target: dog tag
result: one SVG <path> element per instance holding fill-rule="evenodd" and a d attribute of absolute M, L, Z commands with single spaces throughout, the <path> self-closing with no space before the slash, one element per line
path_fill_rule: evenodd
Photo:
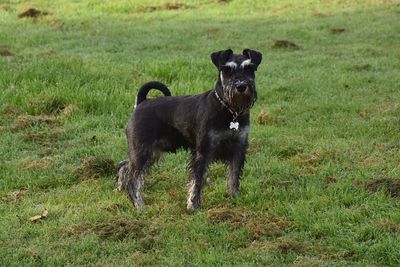
<path fill-rule="evenodd" d="M 239 122 L 230 122 L 230 127 L 228 128 L 235 130 L 235 131 L 239 129 Z"/>

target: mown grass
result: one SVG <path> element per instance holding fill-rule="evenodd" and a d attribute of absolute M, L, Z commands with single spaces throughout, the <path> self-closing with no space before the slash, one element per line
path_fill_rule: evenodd
<path fill-rule="evenodd" d="M 398 196 L 400 173 L 400 49 L 400 2 L 395 0 L 339 1 L 217 1 L 66 1 L 1 1 L 0 8 L 0 216 L 0 266 L 102 265 L 109 266 L 153 265 L 227 265 L 355 266 L 378 265 L 398 266 L 400 262 L 400 217 Z M 229 47 L 238 52 L 247 47 L 261 51 L 265 56 L 257 77 L 259 99 L 253 110 L 249 153 L 240 196 L 233 201 L 226 194 L 223 165 L 213 164 L 209 175 L 211 180 L 204 193 L 202 209 L 193 213 L 185 211 L 187 153 L 182 151 L 175 155 L 169 155 L 149 174 L 145 196 L 148 205 L 144 211 L 134 210 L 125 194 L 113 192 L 112 163 L 126 158 L 125 125 L 131 113 L 136 90 L 144 82 L 155 79 L 164 81 L 175 95 L 200 93 L 213 88 L 216 72 L 209 58 L 209 53 Z M 17 18 L 31 6 L 49 13 L 35 18 Z M 299 47 L 274 47 L 274 40 L 288 40 Z M 36 223 L 28 219 L 41 214 L 46 207 L 48 216 Z"/>

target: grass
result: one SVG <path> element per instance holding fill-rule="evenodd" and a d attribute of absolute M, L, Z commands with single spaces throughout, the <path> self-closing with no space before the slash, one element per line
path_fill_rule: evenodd
<path fill-rule="evenodd" d="M 90 265 L 119 266 L 145 265 L 244 266 L 398 266 L 400 262 L 400 213 L 398 196 L 400 151 L 400 49 L 400 2 L 395 0 L 338 1 L 296 0 L 272 1 L 195 1 L 95 1 L 28 1 L 11 0 L 0 2 L 0 266 L 71 266 Z M 247 47 L 261 51 L 265 58 L 257 73 L 258 100 L 251 112 L 252 120 L 249 152 L 240 196 L 234 200 L 227 198 L 223 165 L 213 164 L 210 171 L 211 180 L 204 193 L 202 209 L 193 213 L 185 211 L 187 151 L 168 156 L 153 169 L 147 180 L 145 195 L 147 206 L 143 211 L 134 210 L 125 193 L 113 192 L 112 164 L 126 158 L 127 150 L 124 128 L 131 113 L 138 86 L 152 79 L 164 81 L 175 95 L 196 94 L 212 89 L 217 74 L 209 58 L 209 53 L 229 47 L 238 52 Z M 35 18 L 17 16 L 30 8 L 36 8 Z M 47 209 L 48 215 L 32 223 L 29 218 L 41 214 Z M 287 41 L 286 45 L 274 45 L 278 41 Z"/>

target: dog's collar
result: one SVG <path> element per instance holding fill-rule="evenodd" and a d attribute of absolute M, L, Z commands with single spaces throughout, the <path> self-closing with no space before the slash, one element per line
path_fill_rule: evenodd
<path fill-rule="evenodd" d="M 224 102 L 218 94 L 217 91 L 214 91 L 216 97 L 219 102 L 232 114 L 233 118 L 230 124 L 229 128 L 234 130 L 238 130 L 239 128 L 239 121 L 238 123 L 237 119 L 239 115 L 239 114 L 231 109 L 228 104 Z"/>

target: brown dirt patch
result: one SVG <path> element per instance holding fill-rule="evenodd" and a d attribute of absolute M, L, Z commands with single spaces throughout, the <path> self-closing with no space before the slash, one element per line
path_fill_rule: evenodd
<path fill-rule="evenodd" d="M 55 52 L 53 49 L 49 49 L 47 50 L 46 50 L 42 52 L 41 52 L 37 55 L 45 57 L 47 56 L 50 56 L 56 53 Z"/>
<path fill-rule="evenodd" d="M 352 68 L 353 70 L 358 71 L 367 71 L 371 69 L 373 67 L 369 64 L 361 64 L 359 65 L 354 65 Z"/>
<path fill-rule="evenodd" d="M 219 35 L 220 31 L 220 29 L 216 27 L 209 27 L 205 29 L 205 31 L 207 35 L 207 37 L 212 39 L 217 37 Z"/>
<path fill-rule="evenodd" d="M 19 14 L 18 13 L 18 18 L 39 18 L 37 17 L 45 16 L 49 14 L 49 12 L 42 10 L 40 10 L 36 8 L 30 7 L 32 8 L 29 8 L 23 12 Z"/>
<path fill-rule="evenodd" d="M 207 215 L 207 221 L 213 223 L 218 223 L 222 222 L 230 224 L 234 226 L 238 226 L 243 224 L 247 219 L 250 215 L 250 213 L 249 212 L 233 210 L 229 208 L 225 207 L 220 207 L 222 208 L 216 208 L 208 210 Z"/>
<path fill-rule="evenodd" d="M 283 218 L 278 218 L 272 217 L 266 214 L 256 214 L 252 212 L 246 211 L 235 210 L 225 207 L 221 207 L 208 210 L 207 217 L 207 221 L 210 223 L 223 223 L 228 224 L 236 228 L 243 227 L 247 230 L 252 241 L 257 240 L 264 237 L 279 236 L 290 227 L 290 223 Z"/>
<path fill-rule="evenodd" d="M 103 209 L 104 209 L 111 212 L 117 211 L 123 209 L 124 209 L 125 206 L 119 203 L 110 203 L 103 207 Z"/>
<path fill-rule="evenodd" d="M 300 146 L 292 145 L 294 146 L 290 146 L 284 147 L 279 151 L 277 152 L 277 156 L 282 159 L 288 159 L 295 156 L 300 154 L 304 151 L 302 147 Z"/>
<path fill-rule="evenodd" d="M 0 4 L 0 9 L 6 11 L 8 11 L 12 9 L 11 5 L 7 4 Z"/>
<path fill-rule="evenodd" d="M 59 159 L 59 156 L 54 156 L 56 157 L 49 157 L 43 158 L 39 160 L 30 160 L 24 164 L 24 169 L 29 170 L 36 170 L 43 169 L 41 170 L 47 169 L 49 168 L 51 164 L 52 164 Z"/>
<path fill-rule="evenodd" d="M 35 125 L 42 124 L 55 124 L 56 122 L 55 118 L 50 116 L 44 115 L 33 116 L 27 115 L 22 115 L 18 117 L 13 125 L 11 125 L 10 129 L 15 132 Z"/>
<path fill-rule="evenodd" d="M 75 105 L 71 104 L 67 104 L 64 109 L 62 109 L 60 113 L 57 115 L 62 116 L 68 116 L 74 112 L 80 109 L 79 108 L 79 107 Z"/>
<path fill-rule="evenodd" d="M 24 132 L 23 138 L 25 141 L 39 144 L 45 146 L 53 144 L 60 138 L 60 136 L 63 132 L 62 128 L 56 127 L 50 130 L 44 131 L 30 130 L 25 133 Z"/>
<path fill-rule="evenodd" d="M 115 165 L 113 160 L 107 157 L 103 156 L 91 156 L 86 158 L 85 158 L 82 164 L 75 170 L 76 174 L 85 178 L 98 178 L 102 176 L 106 176 L 114 174 L 116 169 Z"/>
<path fill-rule="evenodd" d="M 325 184 L 328 184 L 326 185 L 332 184 L 337 182 L 337 178 L 333 176 L 326 176 L 324 180 Z"/>
<path fill-rule="evenodd" d="M 20 108 L 14 106 L 9 104 L 7 104 L 3 106 L 1 113 L 2 117 L 7 118 L 7 119 L 14 118 L 19 114 L 21 114 L 21 112 Z"/>
<path fill-rule="evenodd" d="M 395 198 L 399 198 L 400 196 L 400 178 L 396 179 L 382 178 L 380 179 L 375 179 L 371 181 L 366 182 L 364 186 L 368 191 L 373 192 L 383 191 L 387 193 L 392 197 Z"/>
<path fill-rule="evenodd" d="M 319 151 L 316 151 L 308 154 L 304 154 L 296 155 L 294 158 L 293 156 L 294 161 L 301 165 L 318 165 L 321 160 L 321 155 Z"/>
<path fill-rule="evenodd" d="M 263 148 L 263 144 L 260 140 L 253 138 L 251 138 L 249 144 L 249 148 L 248 146 L 247 153 L 250 155 L 258 155 L 262 152 Z"/>
<path fill-rule="evenodd" d="M 30 257 L 32 257 L 37 264 L 41 264 L 40 263 L 42 259 L 39 253 L 29 248 L 25 250 L 26 254 Z"/>
<path fill-rule="evenodd" d="M 14 54 L 8 50 L 3 49 L 1 50 L 0 51 L 0 56 L 3 57 L 9 57 L 14 56 Z"/>
<path fill-rule="evenodd" d="M 284 40 L 273 40 L 272 45 L 273 48 L 284 48 L 295 49 L 299 49 L 300 47 L 294 43 L 290 41 Z"/>
<path fill-rule="evenodd" d="M 289 222 L 283 218 L 272 218 L 264 215 L 258 218 L 253 219 L 248 222 L 246 226 L 251 236 L 252 240 L 257 240 L 263 237 L 269 237 L 278 236 L 287 230 L 290 226 Z"/>
<path fill-rule="evenodd" d="M 167 10 L 166 11 L 176 10 L 187 9 L 191 7 L 187 5 L 182 3 L 176 2 L 170 2 L 172 3 L 167 3 L 159 5 L 155 5 L 145 6 L 141 8 L 138 9 L 138 12 L 151 12 Z"/>
<path fill-rule="evenodd" d="M 382 220 L 377 223 L 378 225 L 379 226 L 395 234 L 400 233 L 400 224 L 394 222 L 389 220 Z"/>
<path fill-rule="evenodd" d="M 357 115 L 357 119 L 364 120 L 366 120 L 370 118 L 370 110 L 366 110 L 359 112 Z"/>
<path fill-rule="evenodd" d="M 118 240 L 122 240 L 130 236 L 135 237 L 143 237 L 145 234 L 143 230 L 145 226 L 145 224 L 137 220 L 119 219 L 118 219 L 103 223 L 91 224 L 86 224 L 76 225 L 69 228 L 65 232 L 68 236 L 87 234 L 93 233 L 100 237 L 107 239 Z"/>
<path fill-rule="evenodd" d="M 289 238 L 283 237 L 282 237 L 277 240 L 277 244 L 276 248 L 282 253 L 286 254 L 291 253 L 304 253 L 306 249 L 306 246 L 303 244 L 295 240 Z"/>
<path fill-rule="evenodd" d="M 329 31 L 334 34 L 341 33 L 342 33 L 346 30 L 343 28 L 333 28 Z"/>
<path fill-rule="evenodd" d="M 5 202 L 10 202 L 14 204 L 18 204 L 25 195 L 27 194 L 28 190 L 16 190 L 18 191 L 14 191 L 10 193 L 9 193 L 2 197 L 2 200 Z"/>
<path fill-rule="evenodd" d="M 68 236 L 74 236 L 79 235 L 94 234 L 101 238 L 105 239 L 116 240 L 123 240 L 128 238 L 132 238 L 137 239 L 139 244 L 141 248 L 147 251 L 153 248 L 158 244 L 159 228 L 152 225 L 148 225 L 142 221 L 130 219 L 120 218 L 118 219 L 114 219 L 104 223 L 86 224 L 76 225 L 69 228 L 63 232 Z"/>
<path fill-rule="evenodd" d="M 265 125 L 269 123 L 271 120 L 271 114 L 269 112 L 265 111 L 261 111 L 258 115 L 256 120 L 257 124 L 261 125 Z"/>
<path fill-rule="evenodd" d="M 331 14 L 324 13 L 320 12 L 316 12 L 312 14 L 314 15 L 312 16 L 322 18 L 331 16 Z"/>
<path fill-rule="evenodd" d="M 38 114 L 45 115 L 56 115 L 62 112 L 67 106 L 67 104 L 64 100 L 54 96 L 43 96 L 41 97 L 33 100 L 29 102 L 27 111 L 32 115 L 40 115 Z"/>

